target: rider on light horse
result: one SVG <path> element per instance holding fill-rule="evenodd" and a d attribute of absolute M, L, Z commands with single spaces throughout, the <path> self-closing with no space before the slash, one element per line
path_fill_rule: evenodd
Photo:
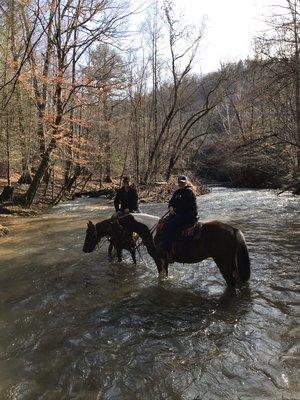
<path fill-rule="evenodd" d="M 172 259 L 172 245 L 177 233 L 196 223 L 198 218 L 198 213 L 196 197 L 193 187 L 189 182 L 187 176 L 178 176 L 178 183 L 179 189 L 176 190 L 168 204 L 169 210 L 169 214 L 163 221 L 164 224 L 161 238 L 160 249 L 163 255 L 169 259 L 169 263 Z"/>

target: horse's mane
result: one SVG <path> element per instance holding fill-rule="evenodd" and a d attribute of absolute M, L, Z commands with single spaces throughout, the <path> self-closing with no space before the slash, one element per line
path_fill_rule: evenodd
<path fill-rule="evenodd" d="M 140 233 L 136 231 L 141 231 L 141 232 L 146 234 L 150 233 L 150 230 L 147 225 L 137 220 L 136 217 L 137 214 L 131 215 L 133 214 L 127 214 L 125 215 L 120 217 L 119 216 L 117 220 L 121 226 L 123 226 L 126 230 L 131 231 L 138 233 Z"/>
<path fill-rule="evenodd" d="M 103 220 L 95 224 L 96 229 L 98 232 L 100 227 L 101 228 L 108 229 L 111 223 L 111 219 L 105 219 L 107 220 Z"/>
<path fill-rule="evenodd" d="M 119 223 L 122 227 L 131 232 L 134 232 L 138 234 L 142 240 L 143 244 L 147 247 L 148 252 L 153 259 L 154 259 L 159 270 L 160 271 L 162 267 L 162 262 L 158 255 L 150 229 L 147 225 L 141 222 L 137 221 L 136 216 L 141 216 L 141 214 L 135 214 L 133 215 L 129 214 L 119 218 Z M 152 217 L 152 221 L 158 221 L 159 217 L 149 216 Z"/>
<path fill-rule="evenodd" d="M 145 225 L 151 230 L 158 222 L 160 218 L 156 216 L 150 214 L 142 213 L 132 213 L 134 214 L 130 214 L 134 217 L 135 221 L 139 222 Z"/>

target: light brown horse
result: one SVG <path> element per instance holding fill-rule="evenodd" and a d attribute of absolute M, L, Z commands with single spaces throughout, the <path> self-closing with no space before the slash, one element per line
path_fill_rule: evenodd
<path fill-rule="evenodd" d="M 215 262 L 219 268 L 221 273 L 229 287 L 234 287 L 249 280 L 250 276 L 250 261 L 248 251 L 243 233 L 238 229 L 228 224 L 217 221 L 212 221 L 201 224 L 201 233 L 198 238 L 185 238 L 178 236 L 173 245 L 174 261 L 181 263 L 197 263 L 211 257 Z M 132 215 L 127 215 L 119 219 L 119 224 L 129 232 L 135 232 L 140 236 L 148 251 L 155 261 L 160 275 L 168 276 L 168 260 L 161 255 L 158 245 L 160 241 L 161 232 L 156 233 L 154 240 L 149 229 L 145 224 L 136 221 Z"/>

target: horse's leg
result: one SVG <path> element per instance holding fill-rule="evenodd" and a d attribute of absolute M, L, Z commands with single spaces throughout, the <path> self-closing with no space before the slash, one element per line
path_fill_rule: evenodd
<path fill-rule="evenodd" d="M 230 287 L 235 287 L 236 283 L 236 280 L 233 274 L 232 263 L 228 262 L 229 261 L 222 260 L 219 258 L 213 258 L 219 269 L 229 288 Z"/>
<path fill-rule="evenodd" d="M 116 247 L 117 253 L 117 261 L 120 262 L 122 261 L 122 248 L 118 247 Z"/>
<path fill-rule="evenodd" d="M 134 264 L 136 264 L 136 255 L 135 248 L 131 247 L 128 249 L 130 253 Z"/>
<path fill-rule="evenodd" d="M 169 264 L 167 259 L 165 262 L 165 269 L 166 277 L 168 277 L 168 268 Z"/>
<path fill-rule="evenodd" d="M 110 241 L 108 249 L 108 254 L 111 259 L 112 257 L 112 253 L 114 246 L 111 240 Z"/>
<path fill-rule="evenodd" d="M 234 280 L 235 278 L 235 283 L 237 287 L 241 287 L 242 283 L 239 273 L 236 261 L 234 260 L 232 263 L 231 269 Z"/>
<path fill-rule="evenodd" d="M 160 279 L 164 279 L 168 277 L 168 261 L 165 257 L 162 261 L 162 267 L 160 271 L 159 272 L 159 277 Z"/>

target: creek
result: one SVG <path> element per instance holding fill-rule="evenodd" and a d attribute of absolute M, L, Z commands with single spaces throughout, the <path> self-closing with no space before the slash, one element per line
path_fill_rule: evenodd
<path fill-rule="evenodd" d="M 287 193 L 278 197 L 273 190 L 248 190 L 212 187 L 212 192 L 198 198 L 199 212 L 201 220 L 219 219 L 240 228 L 245 235 L 251 259 L 252 273 L 249 286 L 234 293 L 228 290 L 218 269 L 211 259 L 197 265 L 177 264 L 169 266 L 170 279 L 159 283 L 155 264 L 142 249 L 143 259 L 134 267 L 128 253 L 121 264 L 108 262 L 106 246 L 88 255 L 82 252 L 87 220 L 98 221 L 109 216 L 113 210 L 96 199 L 82 199 L 58 205 L 39 217 L 6 219 L 11 234 L 0 241 L 0 398 L 11 400 L 55 400 L 62 399 L 107 400 L 178 400 L 299 399 L 299 287 L 300 225 L 299 214 L 300 198 Z M 141 205 L 142 211 L 161 216 L 166 211 L 166 204 Z"/>

